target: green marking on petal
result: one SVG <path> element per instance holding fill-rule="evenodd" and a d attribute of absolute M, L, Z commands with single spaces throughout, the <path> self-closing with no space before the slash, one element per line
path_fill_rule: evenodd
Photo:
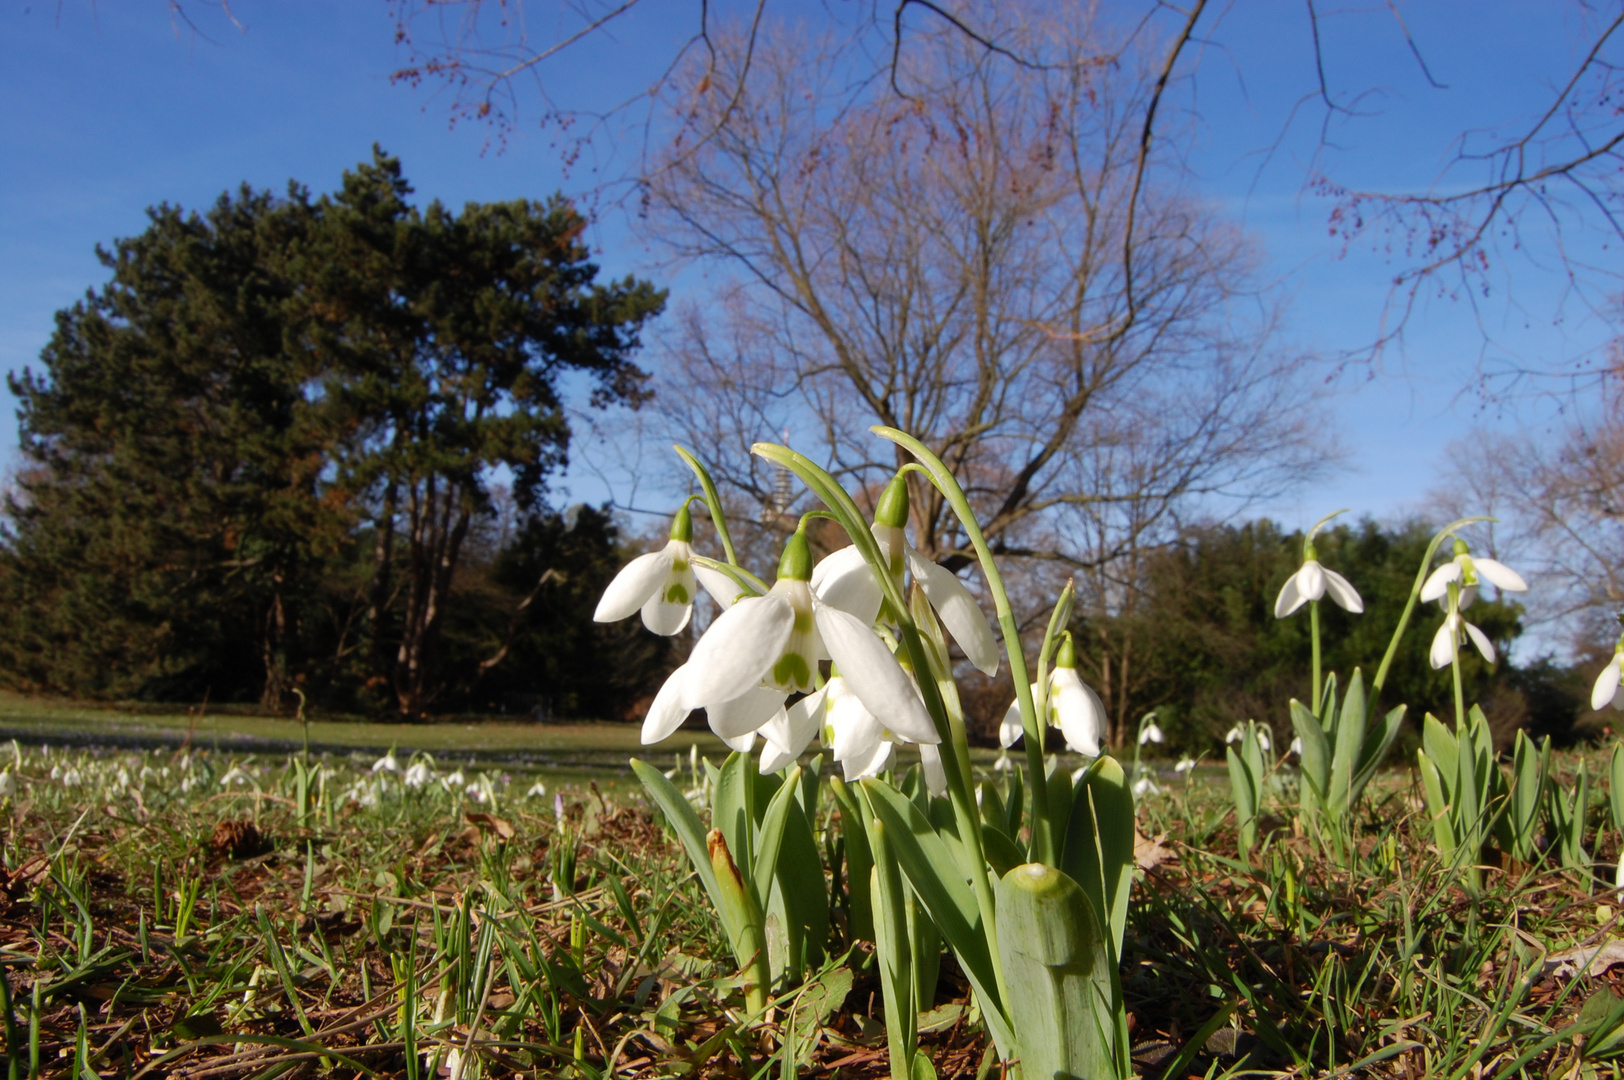
<path fill-rule="evenodd" d="M 667 588 L 664 599 L 667 603 L 678 604 L 687 604 L 691 601 L 688 591 L 682 583 L 674 582 Z"/>
<path fill-rule="evenodd" d="M 797 653 L 784 653 L 774 666 L 772 674 L 774 683 L 780 686 L 788 686 L 803 687 L 809 685 L 811 681 L 810 669 L 804 657 Z"/>

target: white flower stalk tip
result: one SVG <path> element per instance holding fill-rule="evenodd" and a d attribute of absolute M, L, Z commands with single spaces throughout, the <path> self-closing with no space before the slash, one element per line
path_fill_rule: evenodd
<path fill-rule="evenodd" d="M 1107 721 L 1103 703 L 1096 693 L 1081 680 L 1076 671 L 1075 649 L 1068 632 L 1055 656 L 1055 667 L 1050 673 L 1045 711 L 1048 726 L 1061 728 L 1069 750 L 1090 757 L 1100 756 L 1107 733 Z M 1000 743 L 1007 748 L 1024 738 L 1018 697 L 1009 707 L 1000 726 Z M 1034 684 L 1031 690 L 1035 699 L 1038 695 L 1038 687 Z"/>
<path fill-rule="evenodd" d="M 760 729 L 776 720 L 789 693 L 811 693 L 820 662 L 832 658 L 855 695 L 896 734 L 918 743 L 936 743 L 940 738 L 912 683 L 884 642 L 860 618 L 821 601 L 810 588 L 810 552 L 804 532 L 796 531 L 786 544 L 777 580 L 765 596 L 744 596 L 712 623 L 685 663 L 670 675 L 656 696 L 641 730 L 644 744 L 659 742 L 676 730 L 691 711 L 704 707 L 711 728 L 735 749 L 747 749 Z M 776 737 L 790 744 L 798 737 L 775 725 Z"/>
<path fill-rule="evenodd" d="M 1437 601 L 1447 606 L 1449 584 L 1456 583 L 1459 589 L 1458 609 L 1464 610 L 1472 605 L 1481 581 L 1486 580 L 1502 591 L 1515 592 L 1526 592 L 1529 586 L 1518 573 L 1496 560 L 1471 556 L 1465 542 L 1458 539 L 1454 542 L 1452 559 L 1433 570 L 1424 583 L 1419 598 L 1424 601 Z"/>
<path fill-rule="evenodd" d="M 594 622 L 616 622 L 641 610 L 643 624 L 652 632 L 666 637 L 681 632 L 690 619 L 697 586 L 693 562 L 691 514 L 685 503 L 674 517 L 668 542 L 662 549 L 639 556 L 623 567 L 607 587 L 594 612 Z"/>
<path fill-rule="evenodd" d="M 1363 613 L 1363 601 L 1352 585 L 1341 575 L 1322 566 L 1314 555 L 1313 546 L 1309 542 L 1305 560 L 1301 567 L 1287 579 L 1276 599 L 1274 613 L 1277 618 L 1286 618 L 1308 602 L 1320 600 L 1328 593 L 1337 605 L 1352 613 Z"/>
<path fill-rule="evenodd" d="M 1598 676 L 1593 687 L 1591 699 L 1592 710 L 1600 710 L 1610 704 L 1616 710 L 1624 711 L 1624 696 L 1618 693 L 1624 672 L 1624 638 L 1621 638 L 1619 645 L 1615 648 L 1615 652 Z"/>
<path fill-rule="evenodd" d="M 953 572 L 933 562 L 908 545 L 903 527 L 908 517 L 908 497 L 905 476 L 896 476 L 880 497 L 871 531 L 896 585 L 901 589 L 905 572 L 911 573 L 944 626 L 974 666 L 991 677 L 999 670 L 1000 654 L 991 626 L 972 593 Z M 820 561 L 812 573 L 811 586 L 819 600 L 872 624 L 879 615 L 883 598 L 882 586 L 856 545 L 840 549 Z"/>

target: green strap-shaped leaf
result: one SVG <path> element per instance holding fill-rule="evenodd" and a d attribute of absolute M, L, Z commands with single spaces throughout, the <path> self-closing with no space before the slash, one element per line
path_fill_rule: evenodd
<path fill-rule="evenodd" d="M 1001 794 L 995 782 L 991 780 L 985 780 L 979 786 L 981 818 L 985 824 L 1007 835 L 1008 813 Z"/>
<path fill-rule="evenodd" d="M 1428 814 L 1433 826 L 1435 842 L 1446 863 L 1452 860 L 1456 849 L 1455 834 L 1451 820 L 1450 807 L 1440 771 L 1425 749 L 1417 750 L 1417 762 L 1428 807 Z"/>
<path fill-rule="evenodd" d="M 1614 745 L 1610 760 L 1610 806 L 1615 829 L 1624 835 L 1624 742 Z"/>
<path fill-rule="evenodd" d="M 1015 1042 L 1000 991 L 993 950 L 958 858 L 936 833 L 928 820 L 905 797 L 885 783 L 873 778 L 861 781 L 860 788 L 874 816 L 886 826 L 888 844 L 917 895 L 923 901 L 949 947 L 953 949 L 982 1006 L 983 1015 L 1000 1053 L 1007 1057 L 1014 1053 Z"/>
<path fill-rule="evenodd" d="M 849 934 L 853 940 L 874 941 L 870 890 L 870 870 L 873 864 L 863 812 L 859 808 L 856 796 L 840 776 L 830 774 L 830 788 L 840 809 L 842 834 L 844 838 L 847 875 Z"/>
<path fill-rule="evenodd" d="M 1063 872 L 1035 862 L 1014 869 L 1000 879 L 997 888 L 1001 956 L 1009 989 L 1011 1014 L 1019 1019 L 1016 1031 L 1024 1075 L 1045 1080 L 1113 1080 L 1124 1075 L 1116 1036 L 1120 997 L 1113 984 L 1114 967 L 1108 944 L 1084 889 Z"/>
<path fill-rule="evenodd" d="M 720 829 L 727 842 L 731 856 L 741 872 L 748 879 L 753 876 L 756 821 L 754 806 L 757 787 L 756 772 L 748 755 L 732 751 L 720 769 L 712 798 L 712 827 Z"/>
<path fill-rule="evenodd" d="M 812 969 L 822 965 L 829 928 L 829 899 L 822 864 L 810 822 L 797 800 L 791 800 L 777 861 L 777 884 L 784 894 L 786 911 L 799 931 L 804 954 L 801 960 Z"/>
<path fill-rule="evenodd" d="M 996 875 L 1001 876 L 1017 866 L 1025 862 L 1025 852 L 999 828 L 988 823 L 983 825 L 983 849 L 989 864 Z"/>
<path fill-rule="evenodd" d="M 1334 722 L 1331 772 L 1325 802 L 1333 819 L 1340 822 L 1348 818 L 1352 804 L 1353 777 L 1357 768 L 1359 755 L 1365 739 L 1366 709 L 1364 686 L 1361 672 L 1356 668 Z"/>
<path fill-rule="evenodd" d="M 1316 812 L 1325 810 L 1331 775 L 1331 745 L 1319 720 L 1299 701 L 1292 699 L 1288 705 L 1294 731 L 1301 744 L 1300 763 L 1305 805 L 1311 804 Z"/>
<path fill-rule="evenodd" d="M 1019 837 L 1023 821 L 1025 796 L 1023 768 L 1016 763 L 1009 773 L 1008 796 L 1006 803 L 1008 818 L 1004 830 L 1011 839 Z"/>
<path fill-rule="evenodd" d="M 713 906 L 722 918 L 724 931 L 732 944 L 739 940 L 740 928 L 733 924 L 724 908 L 720 887 L 712 868 L 705 827 L 685 797 L 658 769 L 638 759 L 631 759 L 630 766 L 652 799 L 663 813 L 677 836 Z"/>
<path fill-rule="evenodd" d="M 1424 716 L 1422 736 L 1423 743 L 1422 748 L 1435 768 L 1444 787 L 1447 802 L 1453 797 L 1458 769 L 1459 741 L 1431 712 Z"/>
<path fill-rule="evenodd" d="M 768 804 L 762 819 L 758 840 L 757 858 L 751 872 L 756 897 L 760 902 L 768 896 L 779 862 L 779 855 L 791 804 L 795 802 L 800 770 L 797 766 L 790 774 L 788 781 L 781 785 Z"/>
<path fill-rule="evenodd" d="M 894 858 L 889 854 L 886 828 L 880 820 L 870 820 L 868 824 L 870 845 L 876 856 L 871 885 L 876 935 L 876 953 L 884 1001 L 884 1018 L 892 1077 L 909 1077 L 917 1038 L 918 1001 L 915 997 L 906 907 L 906 892 Z"/>
<path fill-rule="evenodd" d="M 1134 853 L 1135 810 L 1133 797 L 1123 769 L 1114 758 L 1102 757 L 1082 778 L 1073 797 L 1062 860 L 1061 869 L 1085 891 L 1101 924 L 1109 928 L 1113 958 L 1121 955 L 1135 864 Z"/>
<path fill-rule="evenodd" d="M 1370 725 L 1360 752 L 1360 765 L 1354 776 L 1353 788 L 1350 793 L 1350 803 L 1357 803 L 1362 793 L 1385 759 L 1400 732 L 1407 707 L 1401 704 L 1388 712 L 1380 723 Z"/>
<path fill-rule="evenodd" d="M 712 828 L 706 837 L 712 871 L 718 883 L 718 892 L 722 900 L 718 908 L 725 913 L 725 918 L 741 929 L 733 945 L 740 972 L 747 1010 L 754 1013 L 763 1009 L 771 977 L 765 929 L 765 915 L 752 887 L 732 858 L 722 830 Z"/>
<path fill-rule="evenodd" d="M 1250 772 L 1242 758 L 1232 746 L 1226 746 L 1226 756 L 1236 814 L 1239 853 L 1242 860 L 1247 861 L 1255 839 L 1258 797 Z"/>

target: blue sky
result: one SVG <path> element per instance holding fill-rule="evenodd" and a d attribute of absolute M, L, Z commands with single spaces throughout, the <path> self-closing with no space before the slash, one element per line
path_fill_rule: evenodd
<path fill-rule="evenodd" d="M 447 98 L 389 83 L 388 73 L 401 64 L 383 1 L 239 0 L 231 5 L 242 31 L 209 8 L 196 9 L 206 40 L 172 24 L 162 4 L 92 4 L 87 0 L 37 0 L 0 7 L 0 180 L 0 370 L 34 363 L 57 311 L 106 278 L 93 247 L 143 229 L 145 207 L 162 201 L 199 208 L 241 182 L 280 189 L 290 177 L 325 192 L 377 142 L 400 159 L 420 198 L 451 203 L 544 195 L 592 182 L 589 174 L 563 175 L 548 136 L 522 121 L 502 153 L 488 149 L 486 128 L 449 123 Z M 1198 75 L 1174 99 L 1200 111 L 1186 143 L 1204 195 L 1255 235 L 1268 273 L 1294 301 L 1287 334 L 1296 345 L 1329 353 L 1358 349 L 1376 336 L 1394 266 L 1363 247 L 1344 257 L 1325 227 L 1331 203 L 1305 188 L 1304 174 L 1317 161 L 1342 182 L 1390 189 L 1430 184 L 1462 130 L 1533 115 L 1574 54 L 1584 27 L 1555 16 L 1557 4 L 1504 0 L 1400 5 L 1441 91 L 1428 85 L 1386 8 L 1328 10 L 1322 28 L 1328 77 L 1360 115 L 1337 122 L 1329 149 L 1319 145 L 1319 112 L 1309 106 L 1288 126 L 1292 106 L 1315 84 L 1304 5 L 1270 0 L 1232 5 L 1208 31 Z M 1433 297 L 1412 317 L 1402 351 L 1390 351 L 1378 367 L 1355 366 L 1330 387 L 1338 405 L 1335 438 L 1348 450 L 1346 465 L 1328 485 L 1264 507 L 1288 526 L 1305 525 L 1336 505 L 1386 517 L 1420 507 L 1435 482 L 1443 449 L 1475 424 L 1538 420 L 1550 409 L 1538 401 L 1485 409 L 1472 387 L 1478 373 L 1516 363 L 1550 368 L 1594 352 L 1609 330 L 1578 305 L 1559 306 L 1559 277 L 1522 265 L 1480 307 L 1484 322 L 1464 303 Z M 693 6 L 667 3 L 621 23 L 615 43 L 553 74 L 618 99 L 649 77 L 647 59 L 685 34 Z M 614 274 L 649 268 L 649 254 L 622 223 L 612 219 L 596 232 L 602 265 Z M 9 397 L 0 394 L 0 463 L 15 452 L 15 422 Z M 596 500 L 602 489 L 583 475 L 570 484 L 569 496 Z"/>

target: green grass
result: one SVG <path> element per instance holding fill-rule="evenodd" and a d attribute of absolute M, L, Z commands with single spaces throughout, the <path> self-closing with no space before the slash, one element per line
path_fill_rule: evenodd
<path fill-rule="evenodd" d="M 415 790 L 359 761 L 329 756 L 301 802 L 297 756 L 3 748 L 0 759 L 20 784 L 0 809 L 5 828 L 0 894 L 0 961 L 7 967 L 6 1064 L 45 1075 L 386 1076 L 427 1080 L 457 1052 L 468 1076 L 679 1077 L 883 1076 L 887 1070 L 879 997 L 868 945 L 846 939 L 838 890 L 829 965 L 814 987 L 840 987 L 833 997 L 785 985 L 769 1017 L 745 1017 L 729 949 L 683 856 L 632 790 L 603 784 L 568 788 L 562 819 L 553 815 L 557 778 L 530 795 L 531 774 L 463 766 L 459 785 L 440 783 L 456 766 L 436 760 L 437 779 Z M 1409 771 L 1380 776 L 1360 814 L 1345 866 L 1293 829 L 1288 790 L 1271 803 L 1251 865 L 1239 862 L 1223 770 L 1206 768 L 1144 801 L 1139 825 L 1172 856 L 1145 871 L 1135 888 L 1123 967 L 1137 1066 L 1143 1076 L 1614 1077 L 1615 971 L 1556 976 L 1541 968 L 1550 953 L 1624 937 L 1620 902 L 1588 874 L 1541 865 L 1490 870 L 1482 897 L 1471 898 L 1431 852 Z M 923 1042 L 940 1075 L 974 1075 L 985 1062 L 985 1038 L 965 1018 L 966 986 L 948 961 Z M 1589 811 L 1589 846 L 1609 860 L 1618 846 L 1599 793 Z M 839 820 L 825 809 L 816 822 L 826 856 L 838 850 Z M 673 780 L 682 788 L 704 783 L 684 759 Z"/>

